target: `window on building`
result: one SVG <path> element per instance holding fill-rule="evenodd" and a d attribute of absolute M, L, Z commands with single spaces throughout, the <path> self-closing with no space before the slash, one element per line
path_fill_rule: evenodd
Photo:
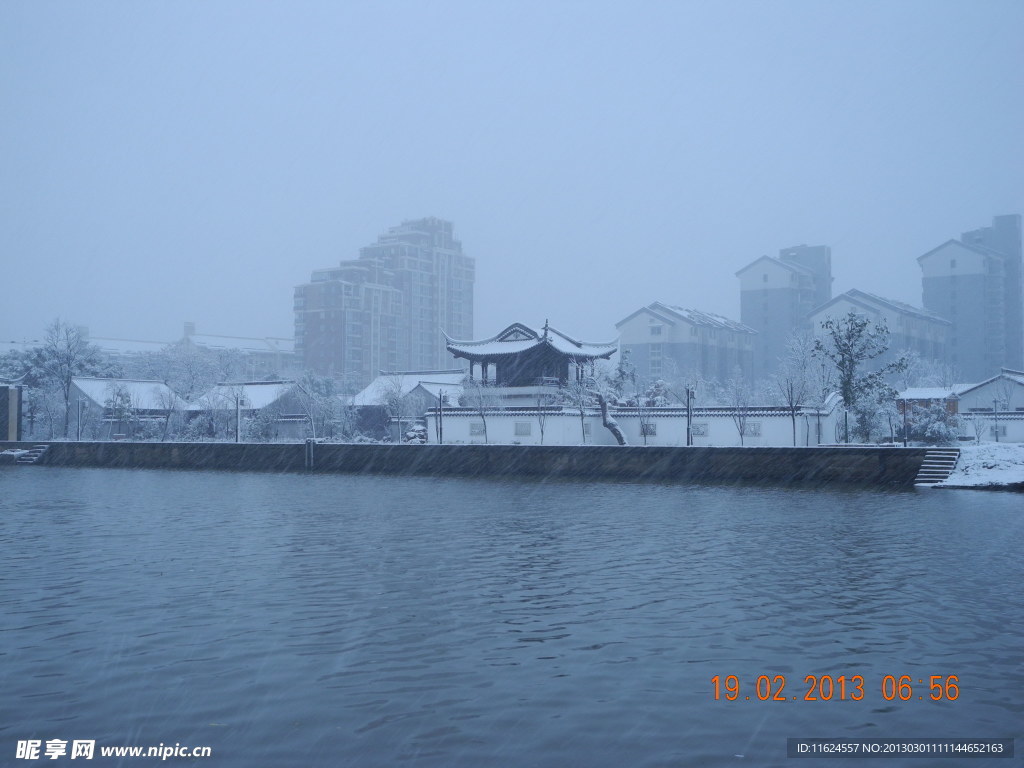
<path fill-rule="evenodd" d="M 746 426 L 746 435 L 749 436 L 757 437 L 761 436 L 761 422 L 748 422 Z"/>
<path fill-rule="evenodd" d="M 695 423 L 691 425 L 691 434 L 694 436 L 699 436 L 706 437 L 708 434 L 708 423 Z"/>
<path fill-rule="evenodd" d="M 992 425 L 989 430 L 990 436 L 993 438 L 997 436 L 1001 438 L 1005 438 L 1007 433 L 1005 425 Z"/>
<path fill-rule="evenodd" d="M 641 434 L 644 436 L 656 436 L 657 432 L 657 424 L 653 422 L 646 422 L 641 424 Z"/>
<path fill-rule="evenodd" d="M 470 426 L 470 436 L 483 436 L 485 432 L 484 428 L 484 424 L 481 422 L 471 422 L 469 426 Z"/>
<path fill-rule="evenodd" d="M 651 344 L 649 350 L 649 363 L 651 375 L 660 375 L 662 368 L 662 344 Z"/>
<path fill-rule="evenodd" d="M 653 336 L 660 336 L 662 333 L 662 326 L 658 325 L 650 326 L 650 334 Z"/>
<path fill-rule="evenodd" d="M 589 437 L 591 433 L 591 426 L 588 422 L 583 425 L 583 430 L 582 430 L 584 435 Z"/>
<path fill-rule="evenodd" d="M 530 436 L 532 433 L 532 422 L 516 422 L 514 426 L 514 432 L 515 436 Z"/>
<path fill-rule="evenodd" d="M 762 282 L 767 283 L 768 281 L 768 274 L 766 273 L 764 273 L 762 277 Z"/>
<path fill-rule="evenodd" d="M 954 268 L 958 265 L 955 258 L 950 260 L 950 268 Z"/>

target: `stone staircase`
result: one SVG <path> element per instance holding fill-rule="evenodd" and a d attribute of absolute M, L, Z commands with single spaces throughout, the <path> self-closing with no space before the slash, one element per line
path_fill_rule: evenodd
<path fill-rule="evenodd" d="M 928 450 L 913 484 L 918 485 L 933 485 L 947 479 L 953 471 L 961 451 L 957 448 L 938 448 Z"/>
<path fill-rule="evenodd" d="M 48 449 L 48 445 L 37 445 L 30 449 L 29 449 L 27 454 L 18 457 L 16 461 L 17 464 L 34 464 L 39 462 Z"/>

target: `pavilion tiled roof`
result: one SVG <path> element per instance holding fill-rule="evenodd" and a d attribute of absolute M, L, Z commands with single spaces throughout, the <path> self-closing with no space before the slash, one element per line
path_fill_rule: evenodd
<path fill-rule="evenodd" d="M 546 323 L 540 331 L 519 323 L 515 323 L 498 334 L 487 339 L 466 341 L 452 339 L 445 334 L 448 349 L 454 356 L 469 359 L 477 359 L 503 356 L 520 353 L 538 346 L 547 345 L 564 355 L 579 359 L 608 358 L 618 350 L 617 341 L 598 343 L 582 341 L 569 336 Z"/>

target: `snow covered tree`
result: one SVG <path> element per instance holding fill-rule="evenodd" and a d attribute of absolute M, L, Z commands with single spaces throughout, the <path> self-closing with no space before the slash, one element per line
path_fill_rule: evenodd
<path fill-rule="evenodd" d="M 165 381 L 169 387 L 187 401 L 191 401 L 208 391 L 219 381 L 237 380 L 232 376 L 220 376 L 220 371 L 212 353 L 187 341 L 166 346 L 159 354 L 160 359 L 157 369 L 157 377 Z"/>
<path fill-rule="evenodd" d="M 112 375 L 115 369 L 95 345 L 90 344 L 84 334 L 76 327 L 56 319 L 46 328 L 43 345 L 32 350 L 30 366 L 41 373 L 40 382 L 44 387 L 48 383 L 56 387 L 61 396 L 63 404 L 63 435 L 65 439 L 69 436 L 72 379 L 77 376 Z"/>
<path fill-rule="evenodd" d="M 130 390 L 122 384 L 112 383 L 107 386 L 107 391 L 104 405 L 108 413 L 112 436 L 114 432 L 133 439 L 139 423 L 136 404 Z"/>
<path fill-rule="evenodd" d="M 609 370 L 607 365 L 603 364 L 599 367 L 592 363 L 591 376 L 584 383 L 589 389 L 590 395 L 597 403 L 602 419 L 602 424 L 612 435 L 619 446 L 627 444 L 626 437 L 616 419 L 611 415 L 610 406 L 620 401 L 624 381 L 628 378 L 629 368 L 623 366 L 621 356 L 619 362 L 614 370 Z"/>
<path fill-rule="evenodd" d="M 296 383 L 294 391 L 295 399 L 306 418 L 310 431 L 310 437 L 315 439 L 323 437 L 333 436 L 333 429 L 339 403 L 336 394 L 333 380 L 328 377 L 319 376 L 307 371 Z M 401 416 L 405 401 L 401 396 L 401 384 L 399 376 L 398 397 L 388 403 L 389 408 L 393 405 L 399 409 L 399 435 L 401 435 Z"/>
<path fill-rule="evenodd" d="M 896 405 L 898 394 L 894 388 L 886 383 L 881 373 L 875 372 L 857 379 L 855 389 L 855 404 L 850 410 L 854 417 L 854 435 L 863 442 L 877 442 L 883 433 L 888 433 L 890 440 L 894 440 L 896 427 L 899 421 L 899 417 Z"/>
<path fill-rule="evenodd" d="M 938 402 L 925 406 L 913 405 L 910 414 L 910 438 L 931 445 L 949 445 L 957 442 L 962 428 L 962 420 L 960 416 L 949 411 L 944 402 Z"/>
<path fill-rule="evenodd" d="M 856 408 L 860 395 L 871 390 L 874 385 L 865 379 L 860 368 L 867 362 L 883 354 L 888 348 L 889 331 L 884 321 L 876 326 L 870 319 L 851 310 L 846 316 L 837 319 L 830 316 L 820 324 L 826 336 L 815 339 L 815 353 L 818 357 L 829 360 L 835 368 L 839 390 L 844 402 L 844 407 L 848 412 Z M 904 360 L 896 360 L 867 375 L 880 376 L 902 370 L 907 365 Z M 844 441 L 849 442 L 848 428 L 844 427 Z"/>

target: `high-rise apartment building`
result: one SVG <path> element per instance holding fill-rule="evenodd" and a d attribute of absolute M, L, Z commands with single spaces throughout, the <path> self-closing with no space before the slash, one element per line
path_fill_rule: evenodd
<path fill-rule="evenodd" d="M 832 296 L 831 252 L 829 247 L 800 245 L 780 250 L 778 258 L 762 256 L 736 273 L 741 283 L 740 323 L 758 332 L 754 344 L 753 370 L 755 379 L 772 374 L 786 353 L 787 340 L 796 331 L 810 331 L 809 316 L 812 310 L 830 300 Z"/>
<path fill-rule="evenodd" d="M 922 270 L 923 302 L 926 308 L 949 320 L 952 324 L 949 340 L 948 361 L 965 380 L 980 380 L 995 375 L 1004 367 L 1018 369 L 1024 367 L 1024 314 L 1022 310 L 1022 284 L 1021 215 L 994 216 L 992 226 L 963 233 L 960 240 L 950 240 L 918 258 Z"/>
<path fill-rule="evenodd" d="M 383 370 L 435 370 L 451 367 L 442 330 L 455 338 L 473 337 L 473 293 L 475 260 L 463 253 L 461 243 L 453 237 L 453 223 L 435 218 L 407 221 L 379 236 L 377 242 L 361 249 L 358 259 L 341 262 L 338 267 L 313 271 L 310 282 L 295 288 L 295 350 L 307 369 L 342 379 L 354 392 L 371 381 Z"/>

